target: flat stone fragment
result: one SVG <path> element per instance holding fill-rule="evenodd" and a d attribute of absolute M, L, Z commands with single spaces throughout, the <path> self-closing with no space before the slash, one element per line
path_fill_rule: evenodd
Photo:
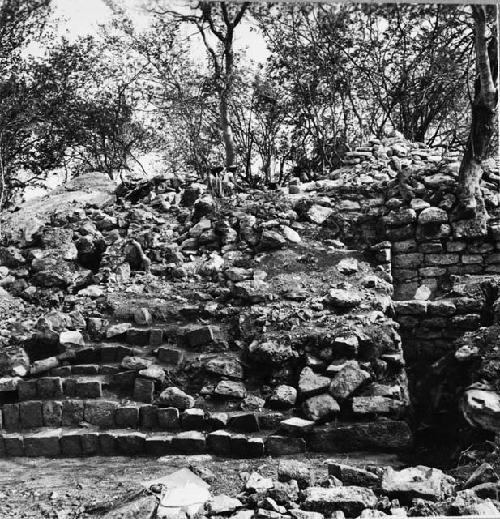
<path fill-rule="evenodd" d="M 410 449 L 413 441 L 412 435 L 407 423 L 403 421 L 391 420 L 383 420 L 365 423 L 354 423 L 350 424 L 336 423 L 315 427 L 308 437 L 308 448 L 315 452 L 333 452 L 376 451 L 388 452 L 393 451 L 404 451 Z"/>
<path fill-rule="evenodd" d="M 441 470 L 420 465 L 397 471 L 387 466 L 383 472 L 381 484 L 382 491 L 392 498 L 400 499 L 402 503 L 410 503 L 413 498 L 420 498 L 435 501 L 443 499 L 452 490 L 454 483 L 454 479 L 444 474 Z"/>
<path fill-rule="evenodd" d="M 22 379 L 19 377 L 2 377 L 4 378 L 0 378 L 0 392 L 6 392 L 15 391 L 18 389 L 19 383 Z"/>
<path fill-rule="evenodd" d="M 185 514 L 189 517 L 194 517 L 202 512 L 205 505 L 212 497 L 209 491 L 209 487 L 203 480 L 187 469 L 181 469 L 165 477 L 147 483 L 148 487 L 154 484 L 161 484 L 163 489 L 156 515 L 158 519 L 174 518 L 181 517 Z"/>
<path fill-rule="evenodd" d="M 362 396 L 358 397 L 354 397 L 352 403 L 353 412 L 357 414 L 378 414 L 382 415 L 395 414 L 399 414 L 404 410 L 404 406 L 402 402 L 394 399 L 383 396 Z"/>
<path fill-rule="evenodd" d="M 338 478 L 345 485 L 350 485 L 370 487 L 375 486 L 379 484 L 379 478 L 377 475 L 362 468 L 352 466 L 338 463 L 336 461 L 328 460 L 326 462 L 328 466 L 328 474 Z"/>
<path fill-rule="evenodd" d="M 230 398 L 241 399 L 245 398 L 247 393 L 245 385 L 241 382 L 231 381 L 227 380 L 223 380 L 217 384 L 217 385 L 213 393 L 221 397 Z"/>
<path fill-rule="evenodd" d="M 291 480 L 296 480 L 300 488 L 306 488 L 311 485 L 312 477 L 312 472 L 309 465 L 301 461 L 290 459 L 283 459 L 279 461 L 278 468 L 278 481 L 283 482 L 287 482 Z"/>
<path fill-rule="evenodd" d="M 292 417 L 288 419 L 280 422 L 280 429 L 285 432 L 294 436 L 303 436 L 309 433 L 313 428 L 316 422 L 309 420 L 305 420 L 299 417 Z"/>
<path fill-rule="evenodd" d="M 224 494 L 220 494 L 212 498 L 207 504 L 207 509 L 212 515 L 227 514 L 233 512 L 239 508 L 243 506 L 240 500 L 236 498 L 231 497 Z"/>
<path fill-rule="evenodd" d="M 297 454 L 305 452 L 306 445 L 304 439 L 300 438 L 294 438 L 286 436 L 274 435 L 269 435 L 266 440 L 266 450 L 269 455 L 274 456 L 279 456 L 291 454 Z"/>
<path fill-rule="evenodd" d="M 377 497 L 371 489 L 357 486 L 344 486 L 340 487 L 322 488 L 324 487 L 309 487 L 304 492 L 304 508 L 313 511 L 319 512 L 328 516 L 336 511 L 340 510 L 350 517 L 355 517 L 361 513 L 365 508 L 374 508 L 377 503 Z"/>

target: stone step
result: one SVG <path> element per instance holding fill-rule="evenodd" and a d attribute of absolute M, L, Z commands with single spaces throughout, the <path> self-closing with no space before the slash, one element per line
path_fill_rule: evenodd
<path fill-rule="evenodd" d="M 137 431 L 109 430 L 104 431 L 78 428 L 59 428 L 57 429 L 43 429 L 25 434 L 13 433 L 4 433 L 0 435 L 0 455 L 12 457 L 22 456 L 37 457 L 73 457 L 99 455 L 107 456 L 118 455 L 140 455 L 161 456 L 171 454 L 204 454 L 209 453 L 237 457 L 259 457 L 265 454 L 265 437 L 252 437 L 220 431 L 208 435 L 197 431 L 180 432 L 176 434 L 160 433 L 149 433 Z"/>
<path fill-rule="evenodd" d="M 112 428 L 104 430 L 93 427 L 84 428 L 78 427 L 41 428 L 22 434 L 18 432 L 4 432 L 0 434 L 0 456 L 56 457 L 61 456 L 70 457 L 100 455 L 143 455 L 160 456 L 172 454 L 214 454 L 219 456 L 245 458 L 260 457 L 264 455 L 277 456 L 302 454 L 307 451 L 324 453 L 374 451 L 383 453 L 407 451 L 411 446 L 411 436 L 405 422 L 386 421 L 377 423 L 332 424 L 319 429 L 317 433 L 305 438 L 275 434 L 265 436 L 233 433 L 227 430 L 221 429 L 207 433 L 194 430 L 172 433 L 135 430 L 119 430 Z"/>
<path fill-rule="evenodd" d="M 2 409 L 1 422 L 4 429 L 10 432 L 43 427 L 77 426 L 83 422 L 89 425 L 104 428 L 122 428 L 175 431 L 182 430 L 195 430 L 212 431 L 216 429 L 227 428 L 238 433 L 256 433 L 262 430 L 278 430 L 285 417 L 281 413 L 253 412 L 210 412 L 197 407 L 181 411 L 174 407 L 164 407 L 119 399 L 115 398 L 47 400 L 28 400 L 18 403 L 3 404 Z"/>

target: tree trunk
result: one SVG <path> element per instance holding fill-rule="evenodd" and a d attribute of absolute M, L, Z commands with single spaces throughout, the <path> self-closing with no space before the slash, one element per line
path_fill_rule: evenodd
<path fill-rule="evenodd" d="M 225 166 L 228 168 L 234 165 L 235 157 L 235 147 L 233 133 L 229 113 L 229 109 L 231 94 L 230 95 L 231 90 L 225 87 L 220 94 L 220 122 L 222 131 L 225 150 Z"/>
<path fill-rule="evenodd" d="M 474 98 L 472 104 L 472 120 L 467 144 L 459 171 L 459 198 L 462 206 L 466 213 L 471 216 L 476 214 L 479 205 L 484 208 L 480 186 L 482 171 L 482 161 L 486 158 L 491 139 L 494 133 L 496 117 L 498 72 L 497 53 L 497 43 L 496 38 L 492 37 L 488 45 L 486 37 L 486 8 L 482 6 L 472 6 L 475 25 L 476 64 L 477 74 L 474 87 Z"/>

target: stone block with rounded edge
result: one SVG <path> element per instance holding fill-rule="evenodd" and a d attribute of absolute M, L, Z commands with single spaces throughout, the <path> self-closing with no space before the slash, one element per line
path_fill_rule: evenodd
<path fill-rule="evenodd" d="M 63 433 L 60 440 L 61 454 L 68 457 L 78 457 L 82 456 L 81 435 L 79 432 L 69 432 L 67 433 Z"/>
<path fill-rule="evenodd" d="M 43 426 L 42 401 L 37 400 L 33 401 L 27 401 L 19 403 L 20 424 L 22 428 L 37 428 Z"/>
<path fill-rule="evenodd" d="M 157 411 L 158 424 L 160 429 L 171 431 L 175 430 L 180 429 L 180 425 L 179 410 L 174 407 L 168 407 L 166 408 L 158 408 Z"/>
<path fill-rule="evenodd" d="M 136 378 L 134 382 L 134 390 L 133 397 L 135 401 L 146 403 L 152 403 L 153 399 L 154 389 L 154 381 L 149 379 L 141 378 Z"/>
<path fill-rule="evenodd" d="M 61 452 L 60 445 L 60 440 L 61 432 L 58 430 L 50 430 L 24 436 L 24 455 L 31 457 L 54 457 L 59 456 Z"/>
<path fill-rule="evenodd" d="M 100 452 L 105 456 L 110 456 L 119 454 L 118 446 L 115 433 L 107 432 L 101 432 L 99 435 L 99 442 Z"/>
<path fill-rule="evenodd" d="M 14 431 L 19 429 L 20 425 L 20 415 L 19 404 L 4 404 L 2 408 L 2 419 L 3 425 L 7 431 Z"/>
<path fill-rule="evenodd" d="M 101 381 L 95 380 L 77 380 L 75 384 L 75 396 L 82 399 L 89 398 L 102 398 L 102 386 Z"/>
<path fill-rule="evenodd" d="M 24 439 L 22 435 L 13 433 L 11 434 L 7 433 L 2 435 L 4 443 L 5 455 L 9 457 L 19 457 L 24 456 Z"/>
<path fill-rule="evenodd" d="M 116 409 L 115 416 L 115 423 L 116 427 L 125 428 L 133 428 L 137 427 L 139 420 L 139 410 L 137 406 L 131 405 L 121 406 Z"/>
<path fill-rule="evenodd" d="M 103 428 L 113 428 L 115 423 L 114 418 L 115 412 L 119 405 L 116 401 L 96 400 L 85 401 L 84 414 L 84 420 L 93 425 Z"/>
<path fill-rule="evenodd" d="M 187 431 L 178 434 L 172 438 L 172 448 L 175 453 L 186 454 L 205 454 L 207 449 L 205 436 L 203 433 L 196 431 Z"/>
<path fill-rule="evenodd" d="M 42 407 L 43 425 L 47 427 L 60 427 L 62 424 L 62 402 L 53 400 L 42 401 Z"/>
<path fill-rule="evenodd" d="M 266 452 L 272 456 L 280 456 L 290 454 L 297 454 L 305 452 L 306 444 L 304 438 L 276 435 L 269 435 L 265 441 L 266 447 Z"/>
<path fill-rule="evenodd" d="M 157 407 L 153 405 L 146 405 L 148 404 L 140 406 L 139 411 L 139 423 L 141 428 L 148 429 L 157 429 L 158 427 Z"/>
<path fill-rule="evenodd" d="M 62 398 L 63 394 L 62 379 L 59 377 L 43 377 L 37 380 L 37 391 L 39 399 L 58 399 Z"/>
<path fill-rule="evenodd" d="M 209 452 L 222 456 L 227 456 L 231 455 L 231 435 L 228 431 L 222 430 L 217 430 L 209 433 L 206 439 L 207 445 Z"/>
<path fill-rule="evenodd" d="M 196 429 L 201 430 L 204 426 L 205 414 L 203 409 L 195 408 L 190 408 L 192 409 L 187 409 L 180 415 L 181 425 L 183 429 Z"/>
<path fill-rule="evenodd" d="M 18 395 L 19 401 L 32 400 L 37 399 L 37 380 L 21 380 L 18 385 Z"/>
<path fill-rule="evenodd" d="M 78 426 L 84 419 L 84 407 L 85 403 L 81 400 L 73 400 L 71 399 L 67 400 L 62 400 L 62 427 L 74 426 Z"/>
<path fill-rule="evenodd" d="M 116 434 L 116 441 L 119 452 L 125 455 L 140 455 L 145 453 L 145 447 L 146 435 L 142 433 L 136 432 L 120 432 Z"/>
<path fill-rule="evenodd" d="M 80 436 L 81 445 L 82 451 L 83 456 L 91 456 L 99 454 L 100 450 L 99 433 L 95 432 L 82 432 Z"/>
<path fill-rule="evenodd" d="M 158 434 L 154 435 L 146 438 L 145 445 L 145 451 L 147 455 L 154 456 L 162 456 L 172 454 L 172 440 L 171 436 L 169 436 Z"/>

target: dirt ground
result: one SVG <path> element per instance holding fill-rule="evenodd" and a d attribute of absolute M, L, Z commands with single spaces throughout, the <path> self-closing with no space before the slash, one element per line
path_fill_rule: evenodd
<path fill-rule="evenodd" d="M 103 513 L 138 494 L 141 490 L 143 482 L 164 476 L 182 467 L 190 467 L 203 472 L 210 477 L 212 494 L 224 493 L 235 496 L 240 490 L 242 485 L 241 473 L 256 470 L 263 475 L 276 476 L 279 459 L 267 458 L 248 460 L 218 458 L 208 456 L 170 456 L 162 458 L 97 457 L 78 459 L 13 458 L 0 460 L 0 519 L 35 518 L 75 519 L 100 517 Z M 336 457 L 346 463 L 401 466 L 402 462 L 394 455 L 378 455 L 358 453 Z M 333 457 L 310 456 L 309 459 L 319 477 L 326 472 L 325 460 Z"/>

